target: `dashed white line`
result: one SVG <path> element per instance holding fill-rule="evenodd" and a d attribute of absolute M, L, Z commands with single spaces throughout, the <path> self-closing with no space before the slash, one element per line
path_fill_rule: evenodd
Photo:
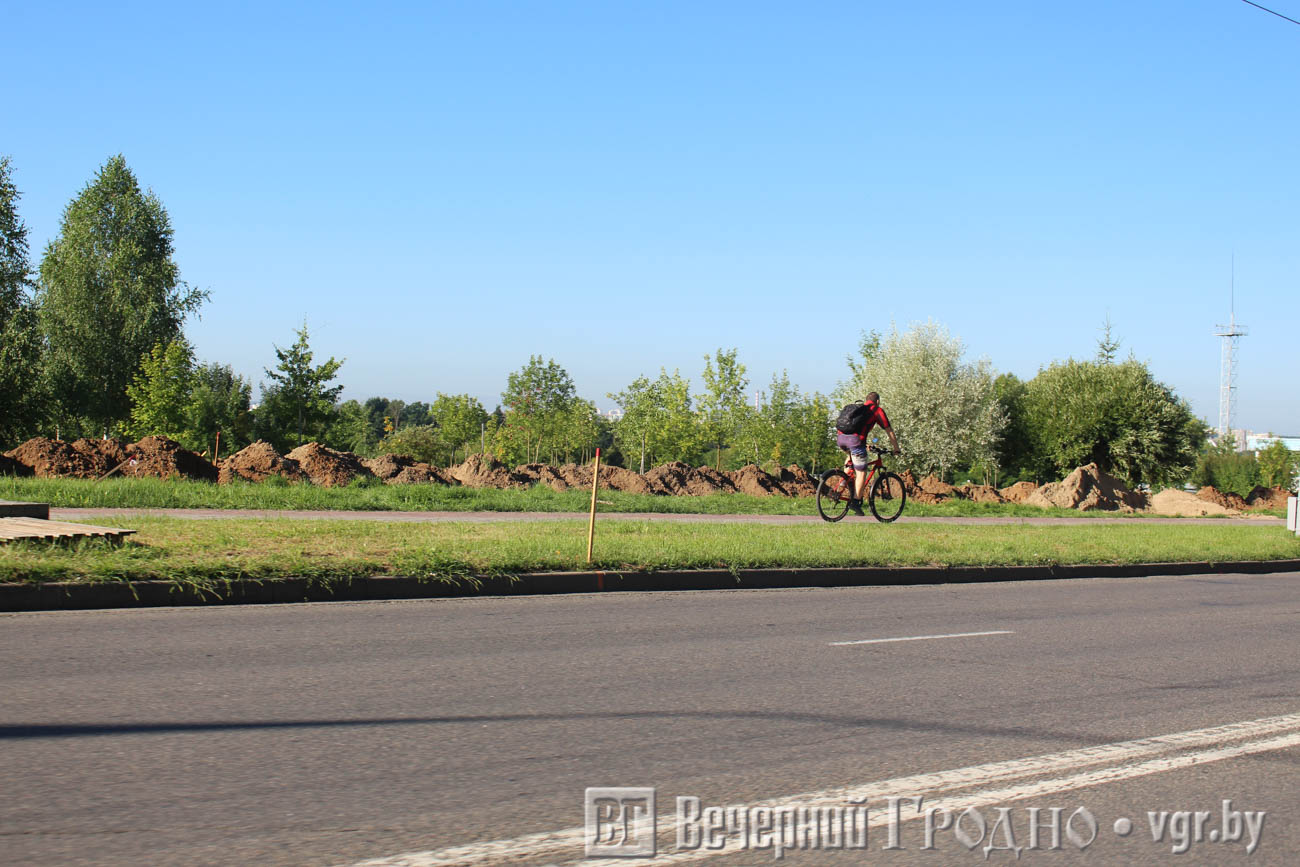
<path fill-rule="evenodd" d="M 842 646 L 876 644 L 898 642 L 905 642 L 926 640 L 945 639 L 1014 634 L 1014 631 L 1002 630 L 962 633 L 883 638 L 831 642 L 829 646 Z"/>

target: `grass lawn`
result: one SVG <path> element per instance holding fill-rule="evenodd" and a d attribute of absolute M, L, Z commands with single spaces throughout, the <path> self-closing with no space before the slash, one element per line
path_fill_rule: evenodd
<path fill-rule="evenodd" d="M 587 512 L 591 493 L 584 491 L 558 492 L 540 485 L 521 492 L 434 485 L 385 485 L 369 479 L 343 488 L 323 488 L 308 484 L 242 483 L 223 485 L 199 482 L 112 478 L 99 482 L 86 480 L 0 477 L 0 499 L 48 503 L 56 507 L 257 509 L 266 510 L 449 511 Z M 813 498 L 759 497 L 737 494 L 720 494 L 702 497 L 639 495 L 601 489 L 602 511 L 627 512 L 728 514 L 816 514 Z M 1018 505 L 985 504 L 956 500 L 939 505 L 907 504 L 906 514 L 914 516 L 998 516 L 1115 517 L 1116 513 L 1083 512 Z"/>
<path fill-rule="evenodd" d="M 189 520 L 141 516 L 118 522 L 139 532 L 119 548 L 94 540 L 63 547 L 21 542 L 0 547 L 0 581 L 110 581 L 153 578 L 210 587 L 224 579 L 306 577 L 326 582 L 371 575 L 401 575 L 448 581 L 472 580 L 470 576 L 585 569 L 586 523 L 579 520 L 540 523 L 426 524 L 282 519 L 260 520 Z M 764 526 L 740 524 L 701 525 L 642 521 L 611 521 L 598 525 L 593 568 L 614 571 L 673 569 L 875 565 L 1019 565 L 1300 559 L 1300 539 L 1280 527 L 1243 524 L 1112 524 L 1054 526 L 886 525 L 860 519 L 835 525 Z"/>

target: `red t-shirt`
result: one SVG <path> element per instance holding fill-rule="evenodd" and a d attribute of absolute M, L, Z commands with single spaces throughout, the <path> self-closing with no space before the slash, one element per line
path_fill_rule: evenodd
<path fill-rule="evenodd" d="M 858 436 L 865 438 L 872 428 L 878 424 L 885 430 L 891 429 L 890 423 L 884 411 L 879 405 L 864 401 L 863 405 L 871 409 L 871 411 L 862 427 L 857 433 Z"/>

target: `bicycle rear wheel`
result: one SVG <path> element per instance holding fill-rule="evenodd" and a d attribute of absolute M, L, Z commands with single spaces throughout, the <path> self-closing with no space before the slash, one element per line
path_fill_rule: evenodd
<path fill-rule="evenodd" d="M 898 475 L 891 472 L 884 472 L 874 480 L 869 495 L 869 505 L 872 513 L 879 522 L 892 522 L 900 516 L 906 503 L 906 489 L 902 480 Z"/>
<path fill-rule="evenodd" d="M 844 518 L 848 512 L 849 504 L 853 494 L 852 483 L 845 472 L 841 470 L 832 470 L 825 473 L 818 485 L 816 496 L 817 509 L 822 518 L 829 522 L 836 522 Z"/>

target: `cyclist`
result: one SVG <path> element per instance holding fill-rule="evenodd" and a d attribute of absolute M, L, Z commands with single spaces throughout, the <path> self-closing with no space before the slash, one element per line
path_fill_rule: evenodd
<path fill-rule="evenodd" d="M 900 451 L 897 440 L 886 414 L 879 404 L 879 394 L 871 391 L 862 402 L 867 411 L 861 414 L 861 420 L 854 432 L 837 431 L 837 446 L 848 454 L 846 462 L 850 459 L 855 470 L 854 481 L 854 495 L 849 504 L 850 509 L 855 515 L 864 516 L 862 505 L 867 474 L 868 456 L 866 445 L 868 434 L 877 424 L 887 433 L 891 442 L 893 455 L 898 455 Z"/>

